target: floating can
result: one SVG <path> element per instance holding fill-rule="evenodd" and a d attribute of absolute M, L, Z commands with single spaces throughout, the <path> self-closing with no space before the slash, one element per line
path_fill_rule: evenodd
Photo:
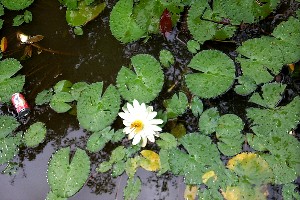
<path fill-rule="evenodd" d="M 27 115 L 30 111 L 30 109 L 23 95 L 19 93 L 14 93 L 16 94 L 13 94 L 11 99 L 12 103 L 14 106 L 18 114 L 18 117 L 22 117 Z"/>

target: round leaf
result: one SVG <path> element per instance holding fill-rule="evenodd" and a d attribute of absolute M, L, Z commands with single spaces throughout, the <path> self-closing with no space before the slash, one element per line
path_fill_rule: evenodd
<path fill-rule="evenodd" d="M 143 157 L 141 160 L 141 167 L 145 169 L 146 170 L 151 171 L 155 171 L 159 170 L 160 166 L 160 158 L 158 154 L 153 151 L 149 150 L 144 150 L 140 152 Z"/>
<path fill-rule="evenodd" d="M 24 138 L 25 143 L 27 147 L 34 147 L 36 146 L 44 140 L 47 132 L 46 128 L 44 123 L 40 122 L 35 122 L 37 123 L 32 124 L 29 128 L 25 133 Z"/>
<path fill-rule="evenodd" d="M 219 51 L 215 50 L 206 50 L 199 53 L 194 56 L 189 64 L 189 67 L 197 71 L 196 73 L 186 75 L 186 83 L 191 92 L 196 95 L 202 98 L 209 98 L 216 97 L 224 93 L 229 90 L 233 83 L 235 78 L 235 67 L 233 61 L 225 54 Z"/>
<path fill-rule="evenodd" d="M 13 131 L 20 125 L 19 123 L 14 117 L 5 115 L 1 115 L 0 118 L 0 125 L 1 123 L 0 130 L 0 139 L 5 137 Z"/>
<path fill-rule="evenodd" d="M 147 103 L 151 101 L 157 97 L 163 86 L 164 76 L 159 63 L 153 56 L 145 54 L 139 54 L 131 58 L 132 63 L 135 73 L 128 68 L 122 67 L 118 74 L 117 79 L 117 86 L 120 93 L 125 100 L 131 102 L 135 99 L 140 102 Z"/>

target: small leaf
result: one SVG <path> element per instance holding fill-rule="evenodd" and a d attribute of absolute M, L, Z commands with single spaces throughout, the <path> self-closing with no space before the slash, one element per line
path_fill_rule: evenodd
<path fill-rule="evenodd" d="M 117 177 L 123 174 L 125 170 L 126 166 L 125 162 L 123 161 L 119 161 L 117 162 L 113 165 L 112 172 L 112 177 Z"/>
<path fill-rule="evenodd" d="M 52 89 L 50 90 L 43 90 L 42 92 L 38 93 L 35 99 L 36 106 L 37 105 L 42 105 L 50 102 L 53 97 L 52 90 Z"/>
<path fill-rule="evenodd" d="M 168 133 L 160 133 L 159 135 L 160 139 L 156 141 L 156 142 L 160 148 L 165 149 L 169 149 L 176 148 L 177 144 L 177 140 L 176 139 L 172 134 Z"/>
<path fill-rule="evenodd" d="M 173 65 L 175 61 L 174 62 L 174 58 L 171 52 L 167 50 L 164 49 L 160 51 L 160 53 L 159 57 L 160 61 L 164 67 L 170 67 L 170 65 Z"/>
<path fill-rule="evenodd" d="M 27 23 L 31 22 L 32 20 L 32 13 L 30 11 L 26 10 L 24 13 L 24 22 Z"/>
<path fill-rule="evenodd" d="M 112 167 L 112 163 L 107 161 L 103 161 L 105 162 L 100 163 L 99 167 L 97 169 L 98 172 L 104 173 L 111 169 Z"/>
<path fill-rule="evenodd" d="M 187 185 L 184 192 L 184 199 L 187 200 L 195 200 L 197 195 L 198 189 L 198 187 L 194 185 Z"/>
<path fill-rule="evenodd" d="M 118 146 L 117 148 L 113 150 L 110 158 L 110 162 L 115 163 L 120 161 L 124 159 L 122 158 L 124 158 L 126 154 L 126 150 L 125 150 L 124 146 Z"/>
<path fill-rule="evenodd" d="M 73 84 L 71 88 L 71 91 L 70 91 L 72 95 L 75 100 L 78 100 L 82 92 L 88 85 L 86 82 L 78 82 L 74 84 Z"/>
<path fill-rule="evenodd" d="M 14 17 L 13 22 L 13 26 L 19 26 L 24 23 L 24 15 L 16 15 L 18 16 Z"/>
<path fill-rule="evenodd" d="M 58 82 L 57 82 L 54 87 L 54 91 L 55 93 L 62 92 L 70 92 L 70 90 L 73 84 L 70 81 L 66 80 L 62 80 Z"/>
<path fill-rule="evenodd" d="M 189 51 L 194 54 L 196 54 L 200 49 L 200 45 L 197 41 L 193 40 L 189 40 L 187 43 L 187 45 L 188 51 Z"/>
<path fill-rule="evenodd" d="M 33 124 L 26 130 L 24 137 L 24 140 L 27 147 L 34 147 L 36 146 L 44 140 L 47 132 L 46 128 L 44 123 L 40 122 L 37 122 Z"/>
<path fill-rule="evenodd" d="M 50 105 L 53 110 L 54 110 L 58 113 L 62 113 L 66 112 L 72 108 L 68 103 L 73 101 L 74 100 L 71 94 L 67 92 L 56 92 L 52 97 L 50 101 Z"/>
<path fill-rule="evenodd" d="M 196 96 L 193 96 L 190 106 L 191 109 L 194 116 L 198 117 L 203 111 L 203 104 L 200 98 Z"/>
<path fill-rule="evenodd" d="M 143 157 L 141 160 L 141 167 L 145 169 L 145 170 L 152 171 L 156 171 L 160 169 L 160 158 L 158 154 L 150 150 L 144 150 L 140 152 Z"/>
<path fill-rule="evenodd" d="M 89 138 L 87 142 L 87 150 L 88 150 L 95 153 L 103 149 L 105 145 L 112 137 L 114 133 L 114 131 L 109 129 L 111 129 L 111 127 L 109 126 L 104 129 L 103 130 L 94 132 Z"/>
<path fill-rule="evenodd" d="M 141 188 L 141 182 L 139 178 L 130 178 L 127 180 L 127 184 L 125 188 L 124 189 L 124 199 L 127 200 L 136 200 L 139 195 Z"/>
<path fill-rule="evenodd" d="M 6 37 L 2 37 L 1 42 L 1 52 L 5 52 L 7 48 L 7 41 Z"/>
<path fill-rule="evenodd" d="M 173 95 L 172 98 L 164 101 L 164 105 L 166 108 L 167 115 L 168 119 L 175 118 L 184 113 L 188 106 L 188 101 L 186 96 L 185 93 L 181 92 L 180 91 L 178 95 L 176 94 Z"/>
<path fill-rule="evenodd" d="M 77 26 L 75 27 L 74 28 L 74 34 L 77 35 L 83 35 L 83 31 L 81 27 Z"/>
<path fill-rule="evenodd" d="M 200 117 L 199 120 L 199 130 L 203 133 L 207 135 L 212 133 L 215 132 L 216 126 L 217 128 L 219 117 L 220 119 L 219 113 L 217 109 L 217 108 L 214 107 L 204 111 Z"/>

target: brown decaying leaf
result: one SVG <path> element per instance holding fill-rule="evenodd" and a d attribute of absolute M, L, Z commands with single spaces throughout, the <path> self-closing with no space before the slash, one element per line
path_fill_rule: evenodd
<path fill-rule="evenodd" d="M 198 191 L 198 187 L 196 186 L 191 185 L 187 185 L 185 189 L 184 195 L 184 199 L 187 200 L 195 200 L 196 198 L 197 193 Z"/>
<path fill-rule="evenodd" d="M 1 40 L 1 52 L 5 52 L 5 51 L 7 48 L 7 41 L 6 37 L 3 37 Z"/>

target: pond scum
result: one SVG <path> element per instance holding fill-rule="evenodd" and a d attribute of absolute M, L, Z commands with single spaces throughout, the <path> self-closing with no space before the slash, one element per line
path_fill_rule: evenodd
<path fill-rule="evenodd" d="M 117 146 L 110 154 L 109 159 L 98 164 L 96 171 L 102 173 L 110 172 L 114 178 L 126 173 L 128 178 L 124 193 L 124 199 L 138 199 L 143 181 L 136 174 L 138 167 L 153 172 L 159 176 L 166 173 L 184 177 L 186 189 L 182 197 L 186 199 L 195 199 L 260 200 L 268 198 L 270 186 L 280 186 L 283 200 L 300 199 L 299 188 L 296 181 L 300 174 L 300 153 L 299 132 L 295 131 L 300 120 L 300 102 L 299 93 L 290 82 L 277 81 L 275 77 L 285 68 L 289 69 L 288 75 L 292 80 L 299 71 L 300 47 L 300 38 L 299 3 L 292 1 L 295 9 L 286 20 L 282 20 L 270 33 L 238 43 L 234 59 L 220 50 L 202 48 L 206 41 L 231 41 L 244 25 L 257 24 L 272 14 L 282 2 L 278 0 L 254 1 L 218 0 L 211 1 L 198 0 L 155 0 L 118 0 L 111 11 L 109 21 L 112 35 L 123 44 L 141 40 L 149 40 L 152 35 L 162 32 L 166 40 L 171 40 L 172 31 L 162 27 L 169 22 L 174 27 L 183 20 L 187 23 L 190 39 L 185 46 L 193 57 L 183 71 L 181 81 L 166 89 L 173 94 L 169 99 L 157 98 L 166 91 L 164 84 L 167 71 L 177 63 L 171 51 L 162 48 L 158 59 L 149 54 L 138 54 L 131 57 L 131 65 L 122 67 L 117 75 L 116 84 L 104 88 L 103 82 L 88 83 L 84 82 L 71 83 L 67 80 L 62 80 L 38 94 L 35 100 L 36 107 L 47 103 L 57 113 L 76 112 L 78 124 L 90 133 L 85 149 L 77 148 L 71 158 L 70 147 L 61 148 L 50 157 L 47 174 L 49 189 L 47 200 L 67 199 L 77 193 L 85 184 L 91 173 L 91 164 L 89 155 L 101 152 L 107 143 L 113 143 Z M 11 162 L 18 153 L 20 146 L 35 147 L 45 140 L 47 128 L 43 122 L 34 122 L 25 132 L 15 130 L 21 125 L 19 121 L 8 113 L 0 116 L 0 164 L 9 166 Z M 85 24 L 98 16 L 105 8 L 105 4 L 92 0 L 58 0 L 66 10 L 66 22 L 72 26 L 75 34 L 82 35 Z M 0 98 L 1 106 L 8 105 L 12 94 L 22 92 L 26 77 L 20 74 L 21 62 L 14 58 L 2 58 L 0 62 Z M 232 113 L 223 114 L 217 107 L 205 105 L 208 99 L 220 98 L 232 88 L 236 94 L 248 97 L 251 106 L 246 108 L 246 118 Z M 25 14 L 16 16 L 13 20 L 14 27 L 32 21 L 32 14 L 27 9 L 35 0 L 0 0 L 0 16 L 4 15 L 5 10 L 23 10 Z M 178 123 L 170 129 L 167 125 L 188 114 L 197 120 L 197 130 L 188 132 L 183 123 Z M 112 125 L 122 115 L 125 127 L 115 130 Z M 290 100 L 283 100 L 287 86 L 295 91 Z M 152 105 L 164 105 L 159 109 L 153 111 Z M 5 39 L 0 47 L 4 54 Z M 0 29 L 4 21 L 0 18 Z M 133 138 L 133 142 L 123 142 Z M 168 16 L 162 16 L 167 10 Z M 161 119 L 159 124 L 155 119 Z"/>

